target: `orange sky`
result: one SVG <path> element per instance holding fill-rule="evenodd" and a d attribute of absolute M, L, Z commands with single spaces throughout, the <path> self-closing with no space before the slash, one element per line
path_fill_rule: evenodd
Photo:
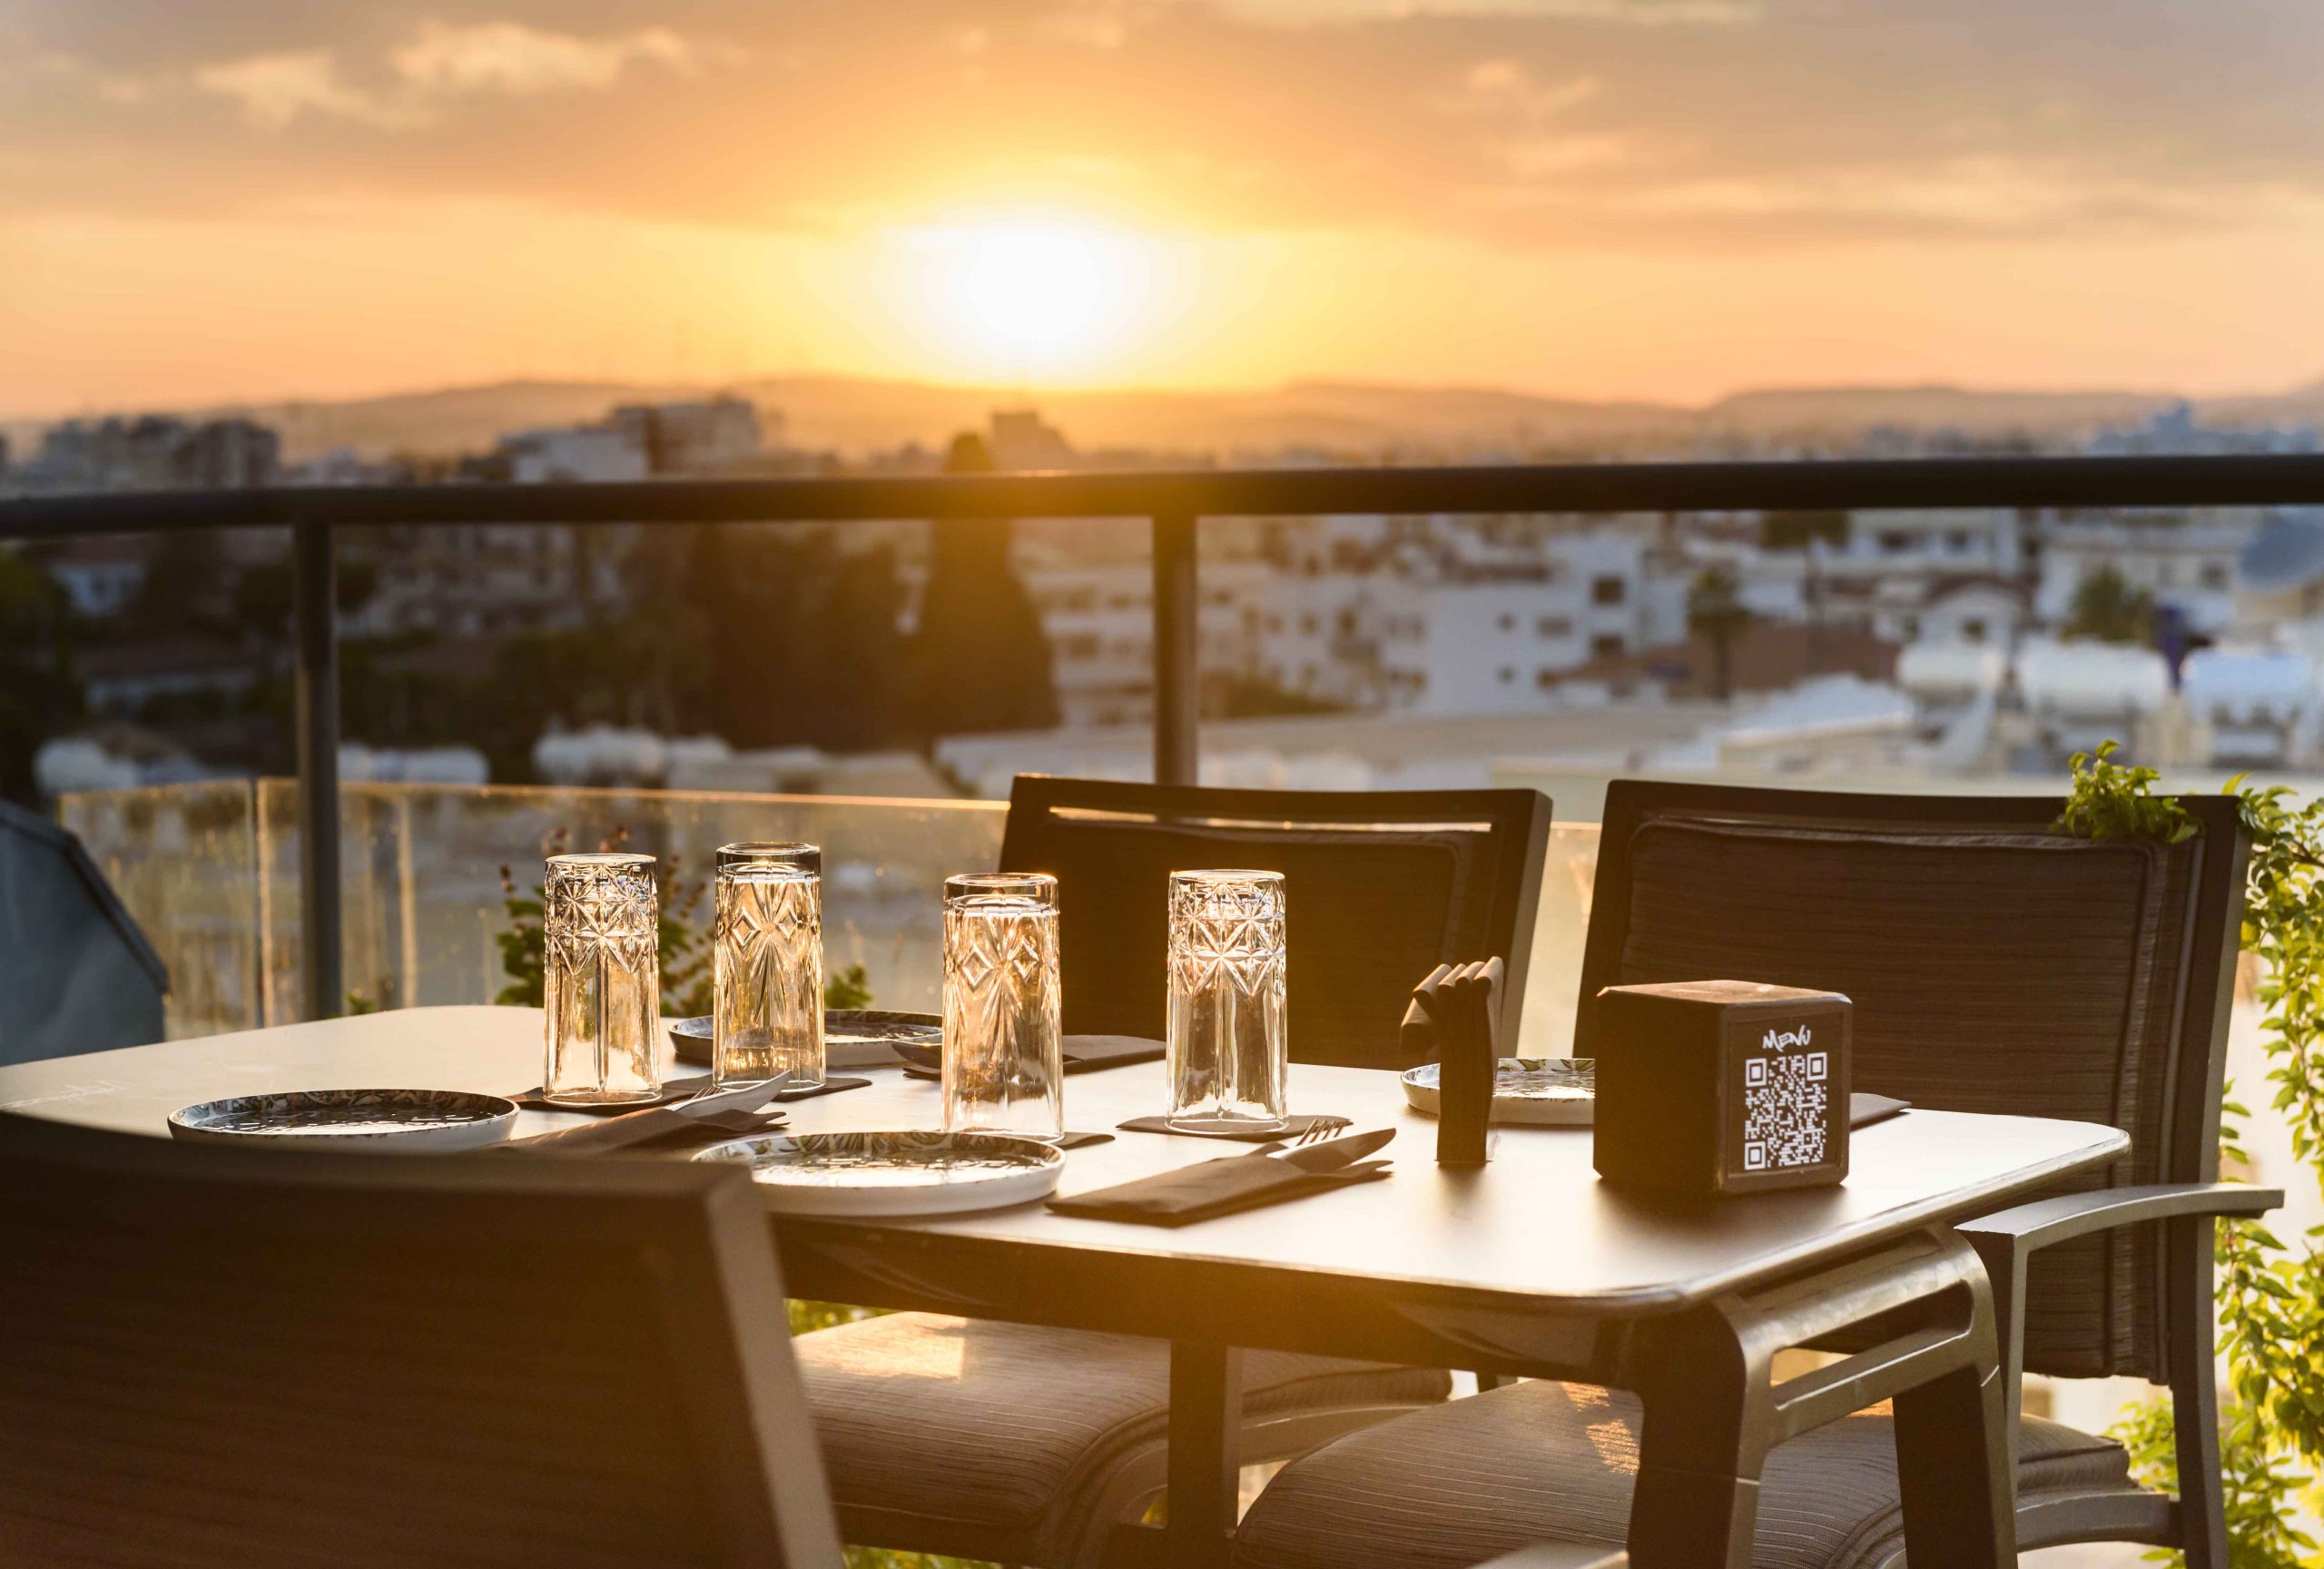
<path fill-rule="evenodd" d="M 1702 400 L 1744 386 L 1836 381 L 2267 391 L 2324 376 L 2323 7 L 2292 0 L 1479 0 L 1404 7 L 1366 0 L 875 0 L 764 8 L 726 0 L 420 6 L 292 0 L 162 7 L 116 0 L 0 0 L 0 414 L 365 392 L 527 375 L 702 380 L 803 370 L 1032 385 L 1249 385 L 1311 376 L 1500 384 L 1576 397 Z"/>

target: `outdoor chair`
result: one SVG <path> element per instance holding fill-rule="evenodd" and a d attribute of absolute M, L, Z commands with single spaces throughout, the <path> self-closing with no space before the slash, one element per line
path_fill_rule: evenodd
<path fill-rule="evenodd" d="M 1059 877 L 1066 1031 L 1158 1036 L 1165 1018 L 1166 876 L 1180 868 L 1246 866 L 1286 874 L 1290 1055 L 1293 1061 L 1396 1069 L 1409 1065 L 1399 1031 L 1412 989 L 1439 962 L 1502 954 L 1510 967 L 1502 1015 L 1502 1040 L 1515 1040 L 1550 823 L 1550 801 L 1534 791 L 1313 794 L 1169 787 L 1020 776 L 1012 794 L 1000 867 Z M 915 1313 L 872 1318 L 805 1336 L 796 1342 L 844 1534 L 852 1543 L 1065 1568 L 1103 1561 L 1110 1536 L 1163 1491 L 1170 1347 L 1158 1341 Z M 1448 1396 L 1445 1372 L 1254 1350 L 1242 1356 L 1246 1464 L 1295 1456 L 1338 1434 Z"/>
<path fill-rule="evenodd" d="M 162 962 L 74 834 L 44 817 L 0 801 L 0 950 L 8 955 L 0 982 L 0 1066 L 148 1043 L 162 1039 L 168 977 Z"/>
<path fill-rule="evenodd" d="M 764 1213 L 741 1169 L 675 1163 L 243 1151 L 0 1115 L 0 1559 L 16 1569 L 103 1564 L 110 1569 L 399 1569 L 436 1564 L 533 1569 L 839 1569 L 841 1549 L 793 1359 Z"/>
<path fill-rule="evenodd" d="M 2181 1547 L 2196 1569 L 2226 1566 L 2212 1357 L 2211 1266 L 2215 1218 L 2263 1212 L 2280 1194 L 2215 1182 L 2223 1062 L 2250 846 L 2230 798 L 2183 798 L 2201 833 L 2182 844 L 2087 842 L 2054 829 L 2059 800 L 1857 795 L 1620 782 L 1609 792 L 1581 986 L 1576 1054 L 1591 1055 L 1596 993 L 1611 984 L 1727 977 L 1838 990 L 1854 999 L 1854 1087 L 1932 1108 L 2112 1123 L 2133 1140 L 2122 1160 L 2049 1197 L 1960 1229 L 1987 1263 L 1995 1298 L 2022 1548 L 2103 1538 Z M 1248 1511 L 1237 1540 L 1242 1569 L 1452 1569 L 1535 1542 L 1620 1545 L 1626 1538 L 1640 1408 L 1624 1392 L 1547 1381 L 1513 1385 L 1350 1436 L 1287 1466 Z M 1856 1413 L 1758 1455 L 1755 1562 L 1764 1569 L 1878 1569 L 1902 1562 L 1902 1521 L 1894 1421 L 1885 1406 Z M 2134 1486 L 2117 1442 L 2015 1413 L 2025 1370 L 2067 1378 L 2129 1375 L 2169 1385 L 2176 1411 L 2183 1494 L 2177 1500 Z"/>

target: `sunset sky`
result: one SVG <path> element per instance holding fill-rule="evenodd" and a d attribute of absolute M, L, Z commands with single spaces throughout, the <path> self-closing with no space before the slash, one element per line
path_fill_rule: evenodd
<path fill-rule="evenodd" d="M 1742 387 L 1845 381 L 2270 391 L 2324 377 L 2324 5 L 2309 0 L 729 0 L 359 4 L 352 0 L 0 0 L 0 415 L 379 391 L 525 376 L 701 380 L 806 370 L 1041 386 L 1249 386 L 1312 376 L 1499 385 L 1569 396 L 1702 400 Z"/>

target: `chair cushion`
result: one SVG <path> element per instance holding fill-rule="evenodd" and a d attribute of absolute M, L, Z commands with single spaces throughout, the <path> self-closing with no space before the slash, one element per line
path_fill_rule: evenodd
<path fill-rule="evenodd" d="M 1615 1547 L 1624 1544 L 1639 1445 L 1640 1406 L 1632 1396 L 1591 1386 L 1531 1381 L 1397 1418 L 1344 1437 L 1286 1466 L 1248 1510 L 1237 1538 L 1236 1569 L 1457 1569 L 1541 1539 Z M 1764 1465 L 1754 1560 L 1756 1569 L 1874 1569 L 1902 1540 L 1891 1419 L 1884 1404 L 1779 1446 Z M 2020 1429 L 2020 1496 L 2046 1490 L 2127 1488 L 2127 1457 L 2117 1444 L 2030 1417 Z"/>
<path fill-rule="evenodd" d="M 818 1331 L 794 1343 L 844 1534 L 863 1544 L 1026 1563 L 1050 1563 L 1074 1538 L 1111 1470 L 1134 1453 L 1167 1435 L 1168 1347 L 1162 1341 L 921 1314 L 895 1314 Z M 1245 1413 L 1251 1416 L 1345 1406 L 1430 1405 L 1450 1395 L 1447 1373 L 1277 1352 L 1244 1354 Z"/>

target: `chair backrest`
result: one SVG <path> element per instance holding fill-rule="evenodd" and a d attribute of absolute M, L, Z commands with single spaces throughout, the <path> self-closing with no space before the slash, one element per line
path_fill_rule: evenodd
<path fill-rule="evenodd" d="M 202 1148 L 0 1114 L 0 1558 L 12 1565 L 406 1566 L 410 1564 L 837 1567 L 841 1551 L 794 1363 L 765 1219 L 743 1173 L 674 1162 L 294 1153 Z"/>
<path fill-rule="evenodd" d="M 74 834 L 43 817 L 0 801 L 0 951 L 10 955 L 0 977 L 0 1065 L 149 1043 L 163 1038 L 167 972 L 160 959 Z"/>
<path fill-rule="evenodd" d="M 2131 1135 L 2133 1148 L 2116 1166 L 2058 1189 L 2213 1179 L 2225 1049 L 2250 845 L 2231 798 L 2181 797 L 2201 831 L 2180 845 L 2087 841 L 2055 829 L 2062 799 L 1868 795 L 1619 781 L 1609 790 L 1578 1010 L 1577 1052 L 1592 1051 L 1596 992 L 1605 985 L 1722 977 L 1834 989 L 1854 999 L 1854 1086 L 1935 1109 L 2046 1116 L 2112 1124 Z M 2152 1237 L 2119 1232 L 2061 1245 L 2038 1256 L 2029 1280 L 2026 1368 L 2065 1377 L 2125 1373 L 2162 1379 L 2163 1282 Z"/>
<path fill-rule="evenodd" d="M 1377 1068 L 1413 1066 L 1399 1032 L 1412 989 L 1439 962 L 1502 956 L 1508 970 L 1501 1018 L 1502 1041 L 1515 1042 L 1547 845 L 1551 803 L 1536 790 L 1366 793 L 1256 791 L 1163 786 L 1019 775 L 1012 790 L 1000 869 L 1054 873 L 1059 880 L 1064 1024 L 1068 1032 L 1160 1036 L 1166 1021 L 1167 878 L 1171 870 L 1237 867 L 1275 871 L 1285 874 L 1289 1051 L 1294 1061 Z"/>

